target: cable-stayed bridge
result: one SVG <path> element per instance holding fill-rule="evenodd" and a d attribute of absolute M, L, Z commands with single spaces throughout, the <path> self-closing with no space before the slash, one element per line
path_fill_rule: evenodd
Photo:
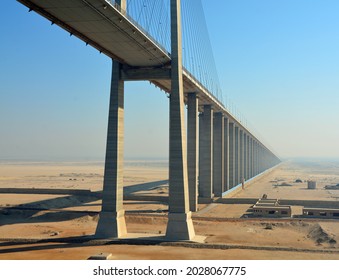
<path fill-rule="evenodd" d="M 169 96 L 170 109 L 169 174 L 169 215 L 166 238 L 172 240 L 193 240 L 195 235 L 190 213 L 196 211 L 198 202 L 211 202 L 214 196 L 218 197 L 247 180 L 278 164 L 280 160 L 247 126 L 245 121 L 239 115 L 234 113 L 230 104 L 222 93 L 209 40 L 201 2 L 192 0 L 139 0 L 17 0 L 36 12 L 98 50 L 112 58 L 112 77 L 102 207 L 96 233 L 97 237 L 121 237 L 126 235 L 126 229 L 123 206 L 124 83 L 128 81 L 147 80 L 166 92 Z M 184 120 L 184 107 L 187 103 L 187 138 Z"/>

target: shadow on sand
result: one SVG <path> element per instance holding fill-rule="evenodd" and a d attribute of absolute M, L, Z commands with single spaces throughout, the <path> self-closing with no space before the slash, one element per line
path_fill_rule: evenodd
<path fill-rule="evenodd" d="M 63 238 L 32 239 L 14 239 L 6 241 L 0 243 L 0 254 L 17 253 L 21 253 L 27 251 L 52 250 L 50 249 L 65 249 L 96 246 L 117 245 L 158 245 L 164 243 L 163 237 L 137 237 L 121 239 L 112 239 L 108 240 L 98 239 L 93 236 L 79 236 Z M 10 246 L 12 248 L 3 248 Z M 19 246 L 14 248 L 11 246 Z"/>
<path fill-rule="evenodd" d="M 69 220 L 89 215 L 94 215 L 98 214 L 98 211 L 80 210 L 74 210 L 64 209 L 71 207 L 96 206 L 101 205 L 102 191 L 93 192 L 89 190 L 52 189 L 42 189 L 12 188 L 1 188 L 0 193 L 9 194 L 33 194 L 37 195 L 41 194 L 58 195 L 63 195 L 59 197 L 31 202 L 17 205 L 11 205 L 2 206 L 0 210 L 0 226 L 11 224 L 26 223 L 39 223 Z M 137 199 L 138 197 L 134 192 L 152 190 L 161 187 L 168 183 L 168 179 L 159 181 L 133 185 L 132 186 L 124 187 L 124 196 L 128 195 L 130 199 Z M 129 211 L 135 213 L 139 212 L 146 213 L 156 213 L 156 210 L 147 210 L 137 211 Z M 154 204 L 155 202 L 134 202 L 128 202 L 131 203 Z M 93 204 L 96 200 L 98 203 Z M 49 211 L 44 213 L 43 211 Z"/>

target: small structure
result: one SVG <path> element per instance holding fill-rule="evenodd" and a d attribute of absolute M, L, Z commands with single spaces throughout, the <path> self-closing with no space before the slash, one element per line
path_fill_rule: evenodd
<path fill-rule="evenodd" d="M 303 208 L 303 216 L 307 217 L 322 218 L 339 218 L 339 209 L 327 208 L 305 208 L 307 207 Z"/>
<path fill-rule="evenodd" d="M 308 190 L 309 189 L 316 189 L 316 181 L 308 180 L 310 181 L 307 181 Z"/>
<path fill-rule="evenodd" d="M 297 179 L 296 178 L 295 183 L 302 183 L 302 180 L 301 179 Z"/>
<path fill-rule="evenodd" d="M 291 206 L 288 205 L 284 206 L 260 206 L 254 205 L 253 208 L 253 215 L 256 216 L 275 217 L 291 217 Z"/>
<path fill-rule="evenodd" d="M 253 206 L 252 208 L 253 216 L 275 217 L 291 217 L 292 213 L 291 208 L 291 206 L 287 205 L 280 205 L 278 199 L 268 199 L 267 196 L 266 196 L 260 199 Z"/>

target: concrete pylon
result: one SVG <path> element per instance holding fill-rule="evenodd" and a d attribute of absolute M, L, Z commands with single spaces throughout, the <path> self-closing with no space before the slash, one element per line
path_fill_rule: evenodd
<path fill-rule="evenodd" d="M 184 118 L 184 98 L 183 87 L 182 64 L 182 46 L 181 23 L 180 0 L 171 0 L 171 64 L 171 84 L 170 107 L 169 156 L 169 208 L 168 221 L 166 233 L 167 240 L 191 240 L 195 237 L 195 233 L 189 209 L 188 177 L 187 170 L 186 136 Z"/>
<path fill-rule="evenodd" d="M 258 166 L 259 172 L 258 172 L 259 174 L 262 173 L 262 147 L 260 143 L 258 145 Z"/>
<path fill-rule="evenodd" d="M 253 140 L 251 136 L 249 136 L 249 172 L 251 179 L 254 175 L 253 174 L 253 147 L 252 143 L 253 145 Z"/>
<path fill-rule="evenodd" d="M 243 178 L 244 178 L 244 136 L 244 131 L 241 129 L 239 129 L 239 170 L 238 183 L 241 183 Z"/>
<path fill-rule="evenodd" d="M 124 236 L 126 233 L 126 227 L 123 206 L 123 158 L 124 126 L 124 82 L 120 80 L 120 73 L 121 65 L 117 62 L 113 61 L 110 100 L 107 137 L 106 154 L 104 176 L 102 207 L 100 214 L 95 236 L 99 238 L 116 238 Z"/>
<path fill-rule="evenodd" d="M 213 108 L 209 105 L 204 105 L 204 112 L 200 116 L 201 127 L 199 140 L 200 144 L 199 163 L 199 201 L 202 203 L 210 203 L 213 196 L 212 188 L 213 184 Z"/>
<path fill-rule="evenodd" d="M 259 168 L 258 153 L 258 143 L 256 140 L 255 145 L 255 172 L 257 176 L 259 173 Z"/>
<path fill-rule="evenodd" d="M 262 173 L 263 169 L 263 151 L 262 146 L 263 145 L 259 144 L 259 158 L 258 156 L 259 160 L 259 173 Z"/>
<path fill-rule="evenodd" d="M 248 134 L 246 133 L 244 133 L 244 177 L 246 180 L 250 178 L 249 175 L 248 169 L 249 157 L 248 153 L 249 149 L 248 142 Z"/>
<path fill-rule="evenodd" d="M 238 185 L 240 182 L 240 143 L 239 130 L 240 130 L 238 126 L 236 126 L 234 127 L 235 135 L 234 139 L 235 153 L 235 175 L 234 186 Z"/>
<path fill-rule="evenodd" d="M 243 161 L 244 159 L 243 166 L 244 168 L 243 173 L 243 177 L 246 181 L 248 179 L 247 170 L 247 158 L 248 160 L 247 155 L 247 135 L 245 131 L 244 130 L 243 137 Z"/>
<path fill-rule="evenodd" d="M 224 117 L 224 185 L 223 192 L 229 190 L 229 119 L 226 117 Z"/>
<path fill-rule="evenodd" d="M 229 122 L 229 188 L 233 188 L 236 184 L 235 183 L 235 129 L 234 122 Z"/>
<path fill-rule="evenodd" d="M 199 101 L 196 93 L 188 93 L 187 100 L 188 109 L 187 112 L 187 133 L 187 154 L 188 176 L 189 192 L 189 196 L 190 212 L 197 212 L 198 200 L 197 202 L 198 196 L 198 146 L 199 140 L 198 117 L 198 105 Z"/>
<path fill-rule="evenodd" d="M 250 148 L 251 148 L 250 145 L 250 135 L 247 135 L 246 144 L 247 142 L 247 176 L 246 178 L 248 179 L 252 177 L 251 174 L 250 167 L 251 169 L 250 165 L 251 159 L 250 155 L 251 157 Z"/>
<path fill-rule="evenodd" d="M 214 126 L 213 133 L 213 192 L 215 196 L 220 197 L 222 196 L 224 185 L 224 118 L 221 112 L 214 113 L 213 128 Z"/>
<path fill-rule="evenodd" d="M 257 160 L 257 141 L 253 139 L 253 168 L 254 176 L 257 176 L 258 175 L 257 168 L 258 167 Z"/>

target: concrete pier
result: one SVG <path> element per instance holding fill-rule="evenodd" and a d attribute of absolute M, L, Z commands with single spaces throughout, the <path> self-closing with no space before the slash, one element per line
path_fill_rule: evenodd
<path fill-rule="evenodd" d="M 248 175 L 247 171 L 248 163 L 247 146 L 247 135 L 244 131 L 243 136 L 243 145 L 244 149 L 243 153 L 244 163 L 243 162 L 244 167 L 243 176 L 246 181 L 248 179 Z"/>
<path fill-rule="evenodd" d="M 224 186 L 224 118 L 222 112 L 214 112 L 214 118 L 213 127 L 214 125 L 213 134 L 213 190 L 214 196 L 221 197 L 223 192 Z"/>
<path fill-rule="evenodd" d="M 252 177 L 250 173 L 250 140 L 249 142 L 250 137 L 247 133 L 246 136 L 246 179 L 248 179 Z"/>
<path fill-rule="evenodd" d="M 249 178 L 252 178 L 253 177 L 252 170 L 252 152 L 251 148 L 252 149 L 251 145 L 252 141 L 251 141 L 252 139 L 250 135 L 248 137 L 248 163 L 249 161 L 248 168 Z"/>
<path fill-rule="evenodd" d="M 171 83 L 170 106 L 170 128 L 169 151 L 169 208 L 168 221 L 166 233 L 166 239 L 171 240 L 191 240 L 195 237 L 195 233 L 189 207 L 188 179 L 187 168 L 186 138 L 184 118 L 184 99 L 183 86 L 182 63 L 182 45 L 180 0 L 171 0 L 171 54 L 172 58 L 171 65 Z"/>
<path fill-rule="evenodd" d="M 235 145 L 235 161 L 234 159 L 235 167 L 235 175 L 234 186 L 235 186 L 240 183 L 240 153 L 239 128 L 238 126 L 235 126 L 234 130 L 235 132 L 235 141 L 234 139 Z"/>
<path fill-rule="evenodd" d="M 112 75 L 110 99 L 108 126 L 106 150 L 103 191 L 102 209 L 99 215 L 99 219 L 96 231 L 95 236 L 99 238 L 116 238 L 124 236 L 127 232 L 126 227 L 123 206 L 123 170 L 124 116 L 124 82 L 120 80 L 120 70 L 121 66 L 118 62 L 112 61 Z"/>
<path fill-rule="evenodd" d="M 260 164 L 259 166 L 260 160 L 260 149 L 258 141 L 257 144 L 256 151 L 257 161 L 256 159 L 257 165 L 257 174 L 261 173 L 260 172 Z"/>
<path fill-rule="evenodd" d="M 235 185 L 235 127 L 233 122 L 229 122 L 229 188 L 233 188 Z"/>
<path fill-rule="evenodd" d="M 187 116 L 187 132 L 188 130 L 187 139 L 187 155 L 188 175 L 189 193 L 189 197 L 190 211 L 195 212 L 197 211 L 198 201 L 197 202 L 198 196 L 198 147 L 199 140 L 198 127 L 198 98 L 196 93 L 188 93 L 187 100 L 188 109 Z"/>
<path fill-rule="evenodd" d="M 249 145 L 250 143 L 250 161 L 249 159 L 250 163 L 250 176 L 253 177 L 255 176 L 254 171 L 254 167 L 253 152 L 253 138 L 251 137 L 248 139 L 250 140 Z"/>
<path fill-rule="evenodd" d="M 243 178 L 244 178 L 244 131 L 241 129 L 239 129 L 239 172 L 238 183 L 241 183 Z"/>
<path fill-rule="evenodd" d="M 200 118 L 201 123 L 200 140 L 199 168 L 199 201 L 210 202 L 213 197 L 212 187 L 213 185 L 213 108 L 209 105 L 204 105 L 204 111 Z"/>
<path fill-rule="evenodd" d="M 254 157 L 254 174 L 257 175 L 258 173 L 257 157 L 257 143 L 255 139 L 253 144 L 254 148 L 253 146 L 254 152 L 253 150 Z"/>
<path fill-rule="evenodd" d="M 260 163 L 261 163 L 260 165 L 261 169 L 261 173 L 264 169 L 265 163 L 265 155 L 263 147 L 261 145 L 260 149 L 260 153 L 261 159 Z"/>
<path fill-rule="evenodd" d="M 261 168 L 260 164 L 261 156 L 260 144 L 258 142 L 257 151 L 257 158 L 258 156 L 257 160 L 257 164 L 258 174 L 261 173 Z"/>
<path fill-rule="evenodd" d="M 224 117 L 224 185 L 223 192 L 229 190 L 229 119 L 226 117 Z"/>

